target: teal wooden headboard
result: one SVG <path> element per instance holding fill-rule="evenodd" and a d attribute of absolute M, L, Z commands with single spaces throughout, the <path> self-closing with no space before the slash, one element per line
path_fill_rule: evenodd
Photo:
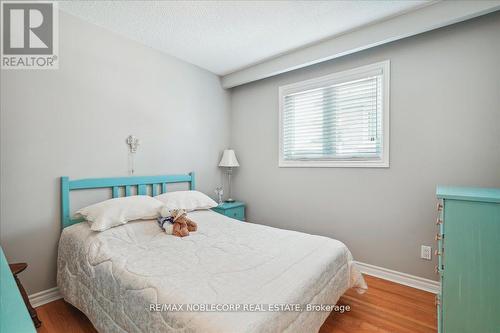
<path fill-rule="evenodd" d="M 132 190 L 135 186 L 137 195 L 148 195 L 148 187 L 152 188 L 150 192 L 152 196 L 167 192 L 167 184 L 172 183 L 182 183 L 187 182 L 191 190 L 195 190 L 195 178 L 194 171 L 188 174 L 177 175 L 143 176 L 108 178 L 95 178 L 71 180 L 67 177 L 61 177 L 61 218 L 62 228 L 64 228 L 82 221 L 77 219 L 71 219 L 70 214 L 70 191 L 75 190 L 109 188 L 112 190 L 112 197 L 116 198 L 120 196 L 121 189 L 124 188 L 124 195 L 128 196 L 132 195 Z"/>

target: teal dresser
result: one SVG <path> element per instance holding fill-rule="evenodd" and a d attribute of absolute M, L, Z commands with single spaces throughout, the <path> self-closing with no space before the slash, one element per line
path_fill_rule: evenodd
<path fill-rule="evenodd" d="M 439 229 L 436 238 L 438 245 L 436 253 L 438 257 L 438 266 L 435 268 L 441 279 L 441 294 L 437 294 L 438 332 L 443 333 L 500 333 L 500 189 L 480 188 L 437 187 L 437 196 L 439 200 L 437 225 Z"/>
<path fill-rule="evenodd" d="M 216 207 L 215 207 L 211 209 L 219 213 L 238 220 L 245 221 L 245 203 L 238 201 L 234 201 L 236 202 L 225 202 Z"/>
<path fill-rule="evenodd" d="M 35 327 L 20 293 L 2 249 L 0 247 L 0 332 L 3 333 L 18 333 L 36 333 Z"/>

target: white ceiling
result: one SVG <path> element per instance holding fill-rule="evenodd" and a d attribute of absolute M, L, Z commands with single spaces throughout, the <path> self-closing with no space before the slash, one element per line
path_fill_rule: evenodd
<path fill-rule="evenodd" d="M 61 9 L 94 24 L 98 25 L 220 75 L 225 75 L 276 56 L 310 44 L 420 7 L 428 3 L 428 0 L 373 0 L 371 1 L 60 1 L 59 5 Z"/>

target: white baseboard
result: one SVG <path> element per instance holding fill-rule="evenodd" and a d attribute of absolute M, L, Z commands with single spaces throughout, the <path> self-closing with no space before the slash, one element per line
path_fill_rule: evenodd
<path fill-rule="evenodd" d="M 53 288 L 49 289 L 33 294 L 28 297 L 32 307 L 36 308 L 37 307 L 56 300 L 62 298 L 62 296 L 59 292 L 58 286 Z"/>
<path fill-rule="evenodd" d="M 423 278 L 400 272 L 373 265 L 360 262 L 355 262 L 362 273 L 401 284 L 433 293 L 438 293 L 440 289 L 440 285 L 439 282 Z M 62 296 L 59 292 L 58 286 L 50 289 L 46 290 L 30 295 L 29 298 L 31 305 L 36 308 L 37 307 L 56 300 L 62 298 Z"/>
<path fill-rule="evenodd" d="M 440 292 L 440 282 L 432 280 L 412 275 L 400 272 L 377 266 L 360 262 L 356 262 L 359 269 L 362 273 L 404 285 L 436 294 Z"/>

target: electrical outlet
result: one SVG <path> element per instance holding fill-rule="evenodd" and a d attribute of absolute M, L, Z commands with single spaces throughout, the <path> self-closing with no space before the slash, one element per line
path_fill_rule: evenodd
<path fill-rule="evenodd" d="M 431 255 L 432 248 L 429 246 L 421 245 L 421 253 L 420 257 L 423 259 L 430 260 L 432 259 L 432 253 Z"/>

